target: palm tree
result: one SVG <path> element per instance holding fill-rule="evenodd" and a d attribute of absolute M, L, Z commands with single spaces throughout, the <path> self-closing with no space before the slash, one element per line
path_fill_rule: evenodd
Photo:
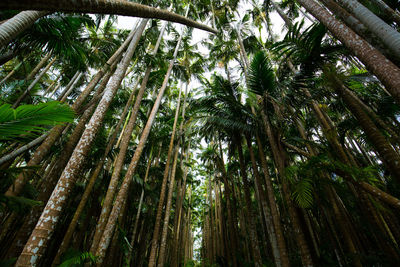
<path fill-rule="evenodd" d="M 337 38 L 353 53 L 358 57 L 373 74 L 377 76 L 391 94 L 396 101 L 400 103 L 400 92 L 395 88 L 399 88 L 400 82 L 400 69 L 388 60 L 380 53 L 364 40 L 361 38 L 353 31 L 341 22 L 336 19 L 317 3 L 312 0 L 300 0 L 299 2 L 302 6 L 322 23 L 326 26 L 329 31 Z"/>
<path fill-rule="evenodd" d="M 176 59 L 179 47 L 181 41 L 182 35 L 181 35 L 178 40 L 174 53 L 173 58 L 170 63 L 162 85 L 160 89 L 148 119 L 140 137 L 138 145 L 132 158 L 124 178 L 121 185 L 120 189 L 117 195 L 112 209 L 96 252 L 96 256 L 99 256 L 99 262 L 101 263 L 105 256 L 105 251 L 108 247 L 110 243 L 112 235 L 114 231 L 116 222 L 119 214 L 127 196 L 129 186 L 131 182 L 132 177 L 136 170 L 138 162 L 142 153 L 156 115 L 166 88 L 167 87 L 169 78 Z"/>
<path fill-rule="evenodd" d="M 121 63 L 118 67 L 109 85 L 106 89 L 101 100 L 87 126 L 69 161 L 62 174 L 37 224 L 17 261 L 16 265 L 23 265 L 34 264 L 39 260 L 39 256 L 46 249 L 47 241 L 41 241 L 40 236 L 44 233 L 50 236 L 54 228 L 53 225 L 57 223 L 58 217 L 66 200 L 78 171 L 83 162 L 85 155 L 88 151 L 96 133 L 100 125 L 106 111 L 122 80 L 146 24 L 148 20 L 144 20 L 141 24 L 130 44 Z"/>

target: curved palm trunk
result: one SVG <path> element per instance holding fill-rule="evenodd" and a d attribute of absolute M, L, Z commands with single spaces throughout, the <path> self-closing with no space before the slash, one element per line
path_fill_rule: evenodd
<path fill-rule="evenodd" d="M 320 0 L 331 12 L 337 16 L 349 27 L 353 30 L 359 35 L 376 48 L 386 57 L 394 62 L 398 67 L 400 62 L 400 55 L 393 53 L 378 40 L 376 36 L 375 36 L 368 30 L 366 26 L 350 13 L 340 6 L 339 4 L 332 0 Z"/>
<path fill-rule="evenodd" d="M 174 55 L 171 61 L 163 82 L 152 109 L 147 122 L 144 128 L 137 147 L 131 161 L 121 185 L 120 189 L 118 193 L 111 212 L 107 223 L 102 236 L 99 243 L 98 248 L 95 255 L 99 257 L 99 264 L 102 264 L 108 247 L 115 229 L 115 225 L 119 214 L 124 203 L 127 197 L 129 187 L 133 176 L 136 170 L 137 164 L 143 151 L 146 142 L 156 115 L 158 111 L 163 96 L 168 83 L 169 78 L 172 71 L 173 66 L 177 56 L 179 46 L 181 41 L 182 34 L 178 41 Z"/>
<path fill-rule="evenodd" d="M 379 38 L 380 38 L 385 45 L 394 53 L 398 55 L 400 54 L 400 34 L 397 30 L 390 26 L 371 11 L 356 0 L 338 0 L 345 8 L 355 15 L 365 26 Z"/>
<path fill-rule="evenodd" d="M 85 1 L 49 0 L 21 0 L 17 2 L 12 0 L 3 0 L 0 4 L 0 8 L 5 9 L 25 9 L 44 10 L 58 12 L 70 12 L 87 13 L 110 14 L 136 17 L 160 19 L 179 23 L 187 26 L 196 28 L 215 33 L 217 33 L 217 31 L 208 26 L 196 22 L 185 17 L 171 12 L 132 2 L 117 0 L 89 0 Z"/>
<path fill-rule="evenodd" d="M 46 11 L 35 11 L 29 10 L 27 11 L 23 11 L 13 17 L 0 25 L 0 48 L 6 45 L 17 36 L 26 29 L 33 25 L 36 20 L 50 13 Z"/>
<path fill-rule="evenodd" d="M 332 32 L 333 35 L 337 38 L 353 53 L 359 58 L 372 73 L 376 75 L 398 103 L 400 103 L 400 69 L 396 67 L 393 63 L 389 61 L 377 50 L 360 37 L 353 31 L 341 22 L 336 19 L 326 10 L 313 0 L 297 0 L 301 5 Z"/>
<path fill-rule="evenodd" d="M 46 249 L 50 238 L 53 231 L 74 184 L 79 170 L 83 164 L 85 157 L 89 151 L 92 143 L 108 108 L 124 76 L 133 54 L 141 36 L 141 32 L 137 31 L 134 38 L 133 38 L 121 63 L 118 67 L 111 81 L 105 91 L 102 98 L 76 147 L 53 192 L 37 224 L 17 261 L 16 266 L 25 266 L 36 265 L 39 260 L 42 256 Z"/>

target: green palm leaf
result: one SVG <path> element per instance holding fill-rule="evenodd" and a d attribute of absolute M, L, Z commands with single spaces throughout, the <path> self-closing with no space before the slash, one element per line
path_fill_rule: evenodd
<path fill-rule="evenodd" d="M 16 109 L 14 109 L 8 104 L 4 104 L 0 106 L 0 140 L 8 140 L 23 134 L 26 135 L 39 134 L 48 129 L 44 126 L 50 126 L 67 122 L 72 122 L 74 117 L 74 111 L 68 106 L 55 101 L 36 105 L 24 105 L 20 106 Z"/>

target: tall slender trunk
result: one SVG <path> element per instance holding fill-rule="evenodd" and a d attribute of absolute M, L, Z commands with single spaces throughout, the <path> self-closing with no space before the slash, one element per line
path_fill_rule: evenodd
<path fill-rule="evenodd" d="M 331 77 L 331 85 L 334 89 L 342 98 L 351 112 L 357 119 L 366 135 L 373 145 L 381 157 L 382 160 L 392 175 L 395 180 L 400 183 L 400 157 L 397 153 L 392 147 L 381 133 L 369 116 L 363 111 L 361 106 L 357 102 L 353 100 L 353 97 L 349 94 L 343 83 L 335 74 L 329 73 L 329 77 Z"/>
<path fill-rule="evenodd" d="M 47 247 L 49 240 L 73 186 L 74 186 L 77 175 L 90 148 L 96 134 L 101 124 L 107 110 L 123 78 L 142 33 L 144 25 L 142 29 L 137 31 L 128 48 L 121 63 L 118 67 L 111 81 L 105 91 L 102 98 L 76 147 L 53 192 L 37 224 L 17 261 L 16 266 L 21 266 L 36 265 L 42 256 Z"/>
<path fill-rule="evenodd" d="M 375 3 L 379 8 L 380 9 L 388 16 L 399 25 L 400 25 L 400 14 L 396 11 L 395 11 L 382 0 L 372 0 L 371 2 Z"/>
<path fill-rule="evenodd" d="M 168 83 L 169 78 L 177 56 L 179 46 L 181 42 L 182 34 L 178 41 L 174 54 L 173 58 L 171 61 L 163 82 L 158 94 L 155 102 L 152 109 L 147 122 L 140 137 L 139 142 L 126 173 L 121 185 L 120 189 L 118 193 L 111 212 L 106 225 L 102 236 L 100 240 L 96 254 L 99 258 L 99 265 L 104 261 L 105 253 L 109 245 L 111 237 L 113 233 L 115 228 L 115 224 L 119 213 L 127 197 L 129 187 L 132 181 L 132 177 L 135 173 L 138 162 L 142 153 L 156 115 L 158 111 L 163 96 Z"/>
<path fill-rule="evenodd" d="M 0 86 L 1 85 L 6 82 L 9 78 L 13 76 L 14 74 L 19 68 L 22 64 L 22 62 L 21 62 L 13 68 L 0 82 Z"/>
<path fill-rule="evenodd" d="M 64 102 L 68 99 L 67 98 L 71 93 L 72 92 L 83 75 L 84 74 L 83 72 L 79 72 L 77 76 L 71 85 L 68 89 L 69 90 L 64 90 L 64 92 L 56 99 L 59 100 L 60 102 Z"/>
<path fill-rule="evenodd" d="M 400 103 L 400 69 L 391 62 L 386 59 L 381 53 L 361 38 L 352 30 L 344 24 L 336 19 L 326 10 L 313 0 L 299 0 L 298 2 L 317 19 L 328 28 L 329 31 L 337 38 L 353 53 L 357 56 L 374 75 L 376 75 L 397 102 Z"/>
<path fill-rule="evenodd" d="M 113 147 L 118 133 L 123 121 L 124 121 L 127 114 L 130 106 L 133 100 L 138 82 L 137 82 L 132 91 L 129 99 L 128 100 L 120 117 L 120 119 L 115 128 L 111 136 L 110 136 L 108 144 L 105 150 L 104 154 L 100 160 L 96 168 L 91 175 L 81 199 L 67 230 L 64 236 L 64 238 L 57 253 L 56 257 L 53 262 L 53 264 L 59 264 L 60 257 L 67 249 L 69 245 L 71 237 L 74 232 L 79 218 L 89 198 L 89 196 L 104 164 L 106 157 Z"/>
<path fill-rule="evenodd" d="M 271 212 L 266 198 L 266 194 L 261 184 L 260 178 L 253 149 L 250 136 L 246 136 L 246 140 L 247 146 L 249 150 L 250 157 L 254 174 L 255 184 L 256 189 L 257 189 L 261 205 L 259 205 L 261 211 L 264 216 L 267 227 L 268 235 L 272 248 L 272 250 L 276 266 L 284 266 L 281 262 L 282 257 L 280 255 L 278 242 L 273 224 Z"/>
<path fill-rule="evenodd" d="M 259 247 L 259 243 L 255 226 L 255 220 L 252 219 L 255 218 L 252 209 L 249 182 L 247 179 L 247 176 L 244 161 L 241 142 L 241 138 L 238 138 L 237 143 L 237 148 L 239 156 L 240 170 L 243 182 L 243 188 L 245 196 L 246 210 L 246 219 L 247 217 L 246 223 L 248 224 L 249 236 L 251 244 L 250 245 L 252 250 L 254 262 L 255 266 L 262 266 L 262 262 L 261 255 Z"/>
<path fill-rule="evenodd" d="M 129 121 L 124 128 L 120 142 L 120 150 L 116 159 L 114 168 L 107 191 L 102 208 L 100 216 L 98 222 L 90 251 L 94 254 L 98 248 L 98 244 L 102 235 L 110 213 L 112 208 L 112 205 L 120 176 L 125 160 L 126 154 L 134 127 L 135 127 L 136 121 L 139 111 L 140 106 L 147 84 L 151 71 L 151 65 L 146 70 L 138 93 L 136 97 L 135 102 Z M 163 28 L 159 35 L 159 40 L 162 38 L 165 28 Z M 156 46 L 151 54 L 156 54 L 159 46 Z"/>
<path fill-rule="evenodd" d="M 286 160 L 281 147 L 278 142 L 270 124 L 269 119 L 266 114 L 262 108 L 261 115 L 265 130 L 267 136 L 269 141 L 274 159 L 276 164 L 278 168 L 279 176 L 281 177 L 282 185 L 282 190 L 283 196 L 287 205 L 295 235 L 297 243 L 299 248 L 302 261 L 304 266 L 313 266 L 313 264 L 309 248 L 305 239 L 305 236 L 300 225 L 299 217 L 290 197 L 290 193 L 286 183 L 284 175 L 284 171 L 286 166 Z"/>
<path fill-rule="evenodd" d="M 19 105 L 29 93 L 33 88 L 39 81 L 50 68 L 53 65 L 57 58 L 55 57 L 51 60 L 45 68 L 35 79 L 28 87 L 23 93 L 16 101 L 13 105 L 12 107 L 15 108 L 19 106 Z"/>
<path fill-rule="evenodd" d="M 179 153 L 180 142 L 179 141 L 176 145 L 172 168 L 171 173 L 169 184 L 167 200 L 165 208 L 165 212 L 162 231 L 161 235 L 160 244 L 160 248 L 158 258 L 158 262 L 157 266 L 164 266 L 166 249 L 167 243 L 167 237 L 169 225 L 169 220 L 171 211 L 172 201 L 173 194 L 175 186 L 175 178 L 178 159 Z"/>

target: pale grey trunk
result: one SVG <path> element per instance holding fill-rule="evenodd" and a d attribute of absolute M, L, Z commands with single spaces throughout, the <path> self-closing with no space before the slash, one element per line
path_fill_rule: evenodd
<path fill-rule="evenodd" d="M 20 155 L 28 150 L 33 147 L 39 144 L 47 137 L 48 133 L 46 133 L 35 139 L 29 143 L 0 158 L 0 165 Z"/>
<path fill-rule="evenodd" d="M 60 101 L 60 102 L 64 102 L 66 101 L 68 96 L 70 95 L 72 91 L 83 75 L 85 73 L 81 72 L 80 72 L 78 76 L 77 76 L 75 80 L 70 87 L 61 98 Z"/>
<path fill-rule="evenodd" d="M 49 13 L 46 11 L 35 11 L 29 10 L 27 11 L 23 11 L 13 17 L 0 25 L 0 47 L 5 46 L 22 32 L 26 29 L 33 25 L 35 21 L 41 17 L 42 17 Z"/>
<path fill-rule="evenodd" d="M 102 122 L 106 112 L 112 100 L 120 85 L 144 29 L 144 26 L 141 31 L 137 31 L 128 48 L 111 81 L 107 87 L 101 100 L 87 126 L 59 180 L 45 207 L 41 216 L 37 224 L 16 263 L 16 266 L 36 266 L 38 262 L 43 255 L 47 247 L 53 232 L 74 185 L 79 171 L 83 164 L 86 156 L 90 149 L 91 145 Z"/>
<path fill-rule="evenodd" d="M 352 13 L 372 32 L 379 38 L 380 38 L 385 45 L 394 53 L 397 55 L 400 55 L 400 33 L 385 22 L 377 16 L 371 11 L 356 0 L 339 0 L 342 5 Z"/>
<path fill-rule="evenodd" d="M 71 87 L 75 82 L 80 73 L 80 71 L 77 71 L 66 86 L 61 93 L 57 98 L 58 101 L 60 101 L 67 92 L 68 91 L 69 91 Z"/>

